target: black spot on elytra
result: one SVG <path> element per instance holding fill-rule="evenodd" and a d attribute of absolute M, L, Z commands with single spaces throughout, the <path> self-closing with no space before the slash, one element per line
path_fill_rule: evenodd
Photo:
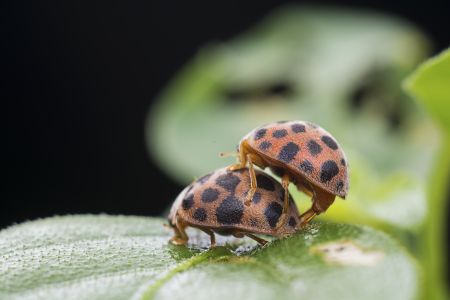
<path fill-rule="evenodd" d="M 314 168 L 312 164 L 309 160 L 305 160 L 300 163 L 300 169 L 306 173 L 307 173 L 311 174 L 314 170 Z"/>
<path fill-rule="evenodd" d="M 322 136 L 321 140 L 330 148 L 333 150 L 334 150 L 338 149 L 338 145 L 337 144 L 334 140 L 334 139 L 328 136 Z"/>
<path fill-rule="evenodd" d="M 271 202 L 266 208 L 264 212 L 266 219 L 270 226 L 273 228 L 275 227 L 281 215 L 282 211 L 282 207 L 279 203 L 273 202 Z"/>
<path fill-rule="evenodd" d="M 321 172 L 320 177 L 321 182 L 326 182 L 330 180 L 339 173 L 339 169 L 336 163 L 337 162 L 335 162 L 331 160 L 328 160 L 324 162 L 321 168 Z"/>
<path fill-rule="evenodd" d="M 269 177 L 265 175 L 261 174 L 259 174 L 256 176 L 257 184 L 258 188 L 262 188 L 269 191 L 273 191 L 275 190 L 275 186 L 273 181 L 274 180 Z"/>
<path fill-rule="evenodd" d="M 253 197 L 252 201 L 254 204 L 258 204 L 260 202 L 261 198 L 261 193 L 257 192 L 255 192 Z"/>
<path fill-rule="evenodd" d="M 282 177 L 283 176 L 285 172 L 283 168 L 274 166 L 270 167 L 270 168 L 274 174 L 280 177 Z"/>
<path fill-rule="evenodd" d="M 257 130 L 254 136 L 254 139 L 257 140 L 261 139 L 262 138 L 266 135 L 267 129 L 263 128 L 258 130 Z"/>
<path fill-rule="evenodd" d="M 202 184 L 206 182 L 212 175 L 212 173 L 210 173 L 208 174 L 203 176 L 197 180 L 197 182 L 202 183 Z"/>
<path fill-rule="evenodd" d="M 287 163 L 291 162 L 295 157 L 296 155 L 300 150 L 299 146 L 296 144 L 292 142 L 289 142 L 282 148 L 278 155 L 278 159 L 279 159 L 284 162 Z"/>
<path fill-rule="evenodd" d="M 287 134 L 287 130 L 283 129 L 279 129 L 281 130 L 275 130 L 272 134 L 273 137 L 276 138 L 282 138 L 286 136 Z"/>
<path fill-rule="evenodd" d="M 206 203 L 210 203 L 216 201 L 219 195 L 219 191 L 216 189 L 212 188 L 208 188 L 204 190 L 201 197 L 202 202 Z"/>
<path fill-rule="evenodd" d="M 341 181 L 339 181 L 336 185 L 336 189 L 337 191 L 341 191 L 343 189 L 344 185 L 345 184 Z"/>
<path fill-rule="evenodd" d="M 205 209 L 203 208 L 200 208 L 196 209 L 193 215 L 193 218 L 198 221 L 205 221 L 207 218 L 207 213 Z"/>
<path fill-rule="evenodd" d="M 264 151 L 271 147 L 272 145 L 271 143 L 267 141 L 263 141 L 259 146 L 259 149 L 263 151 Z"/>
<path fill-rule="evenodd" d="M 194 202 L 194 196 L 193 194 L 189 194 L 191 195 L 185 197 L 182 202 L 182 207 L 184 210 L 188 210 L 189 209 L 193 206 Z"/>
<path fill-rule="evenodd" d="M 297 223 L 294 217 L 290 217 L 288 222 L 289 226 L 294 227 L 298 224 Z"/>
<path fill-rule="evenodd" d="M 216 179 L 216 183 L 220 186 L 227 190 L 227 191 L 234 192 L 234 191 L 239 183 L 240 183 L 240 178 L 236 176 L 231 173 L 227 173 L 225 174 L 220 176 Z"/>
<path fill-rule="evenodd" d="M 291 128 L 294 133 L 306 132 L 305 131 L 305 125 L 301 124 L 295 124 L 291 125 Z"/>
<path fill-rule="evenodd" d="M 318 154 L 322 151 L 322 147 L 315 141 L 314 140 L 310 140 L 307 145 L 308 149 L 310 153 L 310 154 L 314 156 Z"/>
<path fill-rule="evenodd" d="M 341 161 L 340 161 L 342 166 L 346 166 L 346 162 L 345 159 L 341 159 Z"/>
<path fill-rule="evenodd" d="M 233 196 L 229 196 L 222 202 L 216 210 L 216 216 L 219 223 L 228 225 L 233 224 L 239 224 L 242 218 L 244 209 L 244 205 L 237 199 Z"/>

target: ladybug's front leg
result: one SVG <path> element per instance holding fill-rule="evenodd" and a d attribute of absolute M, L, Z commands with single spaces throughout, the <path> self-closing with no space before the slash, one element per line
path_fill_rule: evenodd
<path fill-rule="evenodd" d="M 243 203 L 247 206 L 249 206 L 250 205 L 257 188 L 257 184 L 256 175 L 254 169 L 253 162 L 251 156 L 251 154 L 247 154 L 246 157 L 246 158 L 249 163 L 249 172 L 250 184 L 250 188 L 246 197 L 246 201 Z"/>
<path fill-rule="evenodd" d="M 189 238 L 185 231 L 185 225 L 186 224 L 182 223 L 176 216 L 175 227 L 173 227 L 175 234 L 170 240 L 170 244 L 171 243 L 175 245 L 182 245 L 186 244 Z"/>
<path fill-rule="evenodd" d="M 266 245 L 268 242 L 265 240 L 254 235 L 250 233 L 245 233 L 246 236 L 254 240 L 260 244 L 262 246 Z"/>
<path fill-rule="evenodd" d="M 301 221 L 300 228 L 302 228 L 308 224 L 315 216 L 321 213 L 326 211 L 330 205 L 334 202 L 335 195 L 329 193 L 320 189 L 314 189 L 313 192 L 312 204 L 311 208 L 301 215 L 300 218 Z"/>
<path fill-rule="evenodd" d="M 282 184 L 284 191 L 284 200 L 282 212 L 276 226 L 276 230 L 278 230 L 286 221 L 289 214 L 289 192 L 288 188 L 290 183 L 290 179 L 288 174 L 284 174 L 282 177 Z"/>
<path fill-rule="evenodd" d="M 245 168 L 247 163 L 247 154 L 243 147 L 239 147 L 239 162 L 230 166 L 227 168 L 229 171 L 233 171 Z"/>
<path fill-rule="evenodd" d="M 244 204 L 249 207 L 257 188 L 257 184 L 256 177 L 253 164 L 255 159 L 261 165 L 263 164 L 259 158 L 254 155 L 252 159 L 252 154 L 247 152 L 245 145 L 240 145 L 239 150 L 239 163 L 237 163 L 228 167 L 228 170 L 233 171 L 245 168 L 248 161 L 249 166 L 250 188 L 246 197 Z"/>
<path fill-rule="evenodd" d="M 200 228 L 200 230 L 201 230 L 210 236 L 210 248 L 214 248 L 216 244 L 215 237 L 215 235 L 213 231 L 209 229 L 205 228 Z"/>

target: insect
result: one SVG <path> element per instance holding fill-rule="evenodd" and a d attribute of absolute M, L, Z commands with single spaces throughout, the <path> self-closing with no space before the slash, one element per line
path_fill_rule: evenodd
<path fill-rule="evenodd" d="M 239 162 L 229 167 L 229 170 L 238 170 L 246 167 L 248 162 L 250 177 L 250 189 L 245 204 L 249 205 L 252 198 L 258 187 L 253 164 L 263 169 L 268 167 L 282 179 L 282 185 L 285 191 L 283 213 L 277 226 L 281 226 L 287 218 L 289 207 L 288 187 L 290 182 L 296 185 L 299 190 L 312 197 L 312 207 L 301 215 L 301 227 L 306 224 L 317 215 L 327 210 L 337 195 L 345 200 L 349 187 L 346 156 L 332 135 L 315 124 L 302 121 L 283 121 L 265 125 L 251 131 L 240 141 L 238 148 Z"/>
<path fill-rule="evenodd" d="M 254 171 L 255 178 L 258 182 L 258 186 L 253 194 L 250 205 L 244 205 L 249 190 L 250 176 L 247 168 L 231 171 L 226 168 L 222 168 L 200 178 L 185 188 L 178 196 L 173 204 L 168 217 L 170 227 L 172 227 L 175 233 L 171 240 L 172 244 L 185 244 L 189 238 L 185 230 L 186 227 L 195 227 L 210 235 L 211 247 L 215 246 L 215 233 L 223 235 L 232 235 L 236 237 L 242 237 L 246 236 L 253 239 L 263 246 L 267 241 L 254 234 L 263 234 L 281 237 L 296 232 L 300 219 L 298 209 L 289 194 L 290 213 L 288 222 L 282 227 L 275 227 L 282 213 L 282 207 L 285 195 L 285 191 L 278 181 L 261 171 Z"/>

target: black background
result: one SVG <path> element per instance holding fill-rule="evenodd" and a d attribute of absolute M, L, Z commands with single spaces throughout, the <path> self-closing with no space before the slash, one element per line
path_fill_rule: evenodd
<path fill-rule="evenodd" d="M 190 1 L 104 1 L 9 1 L 1 4 L 2 62 L 2 81 L 1 98 L 7 107 L 3 111 L 6 131 L 2 136 L 2 167 L 4 178 L 1 199 L 0 228 L 16 222 L 57 214 L 106 212 L 116 214 L 159 215 L 182 188 L 155 166 L 146 151 L 144 141 L 144 122 L 146 113 L 153 99 L 180 67 L 192 57 L 200 47 L 209 41 L 226 40 L 250 27 L 279 5 L 281 1 L 261 1 L 249 2 L 233 1 L 194 3 Z M 435 42 L 435 53 L 447 47 L 450 40 L 448 9 L 444 3 L 401 1 L 321 1 L 337 5 L 345 4 L 375 9 L 403 16 L 423 28 Z"/>

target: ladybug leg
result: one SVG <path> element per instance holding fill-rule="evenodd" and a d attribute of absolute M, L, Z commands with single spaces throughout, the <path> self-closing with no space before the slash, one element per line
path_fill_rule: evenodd
<path fill-rule="evenodd" d="M 220 152 L 219 155 L 221 157 L 237 156 L 236 157 L 240 154 L 237 152 L 233 152 L 229 151 L 231 152 Z"/>
<path fill-rule="evenodd" d="M 239 149 L 239 155 L 238 153 L 239 161 L 239 162 L 228 167 L 228 170 L 233 171 L 245 168 L 245 167 L 247 163 L 247 154 L 244 149 L 243 147 Z"/>
<path fill-rule="evenodd" d="M 210 248 L 211 248 L 215 247 L 216 243 L 215 236 L 214 232 L 209 229 L 205 228 L 200 228 L 200 230 L 201 230 L 210 236 Z"/>
<path fill-rule="evenodd" d="M 269 242 L 265 240 L 254 235 L 250 233 L 246 233 L 245 235 L 250 238 L 254 240 L 260 244 L 262 246 L 266 245 Z"/>
<path fill-rule="evenodd" d="M 250 205 L 257 188 L 257 182 L 253 164 L 252 159 L 250 154 L 248 154 L 247 153 L 246 158 L 249 163 L 249 170 L 250 184 L 250 188 L 246 197 L 246 201 L 243 203 L 247 206 L 249 206 Z"/>
<path fill-rule="evenodd" d="M 320 214 L 326 211 L 330 205 L 334 202 L 335 195 L 329 193 L 325 191 L 315 189 L 317 190 L 313 190 L 313 196 L 312 201 L 313 203 L 310 209 L 309 209 L 304 213 L 300 216 L 301 221 L 300 228 L 301 228 L 308 224 L 315 216 Z"/>
<path fill-rule="evenodd" d="M 243 238 L 244 236 L 245 235 L 241 232 L 239 231 L 235 231 L 231 234 L 235 237 L 238 238 Z"/>
<path fill-rule="evenodd" d="M 300 220 L 301 220 L 300 227 L 301 228 L 305 227 L 317 214 L 313 209 L 314 208 L 311 208 L 306 211 L 306 212 L 301 215 Z"/>
<path fill-rule="evenodd" d="M 289 192 L 288 187 L 290 183 L 290 180 L 289 175 L 285 174 L 282 177 L 282 184 L 284 191 L 284 199 L 282 212 L 276 226 L 276 230 L 277 230 L 286 222 L 289 212 Z"/>
<path fill-rule="evenodd" d="M 172 229 L 174 229 L 175 235 L 170 239 L 170 243 L 174 244 L 175 245 L 182 245 L 186 244 L 189 238 L 185 231 L 185 227 L 187 226 L 176 218 L 175 227 Z"/>

